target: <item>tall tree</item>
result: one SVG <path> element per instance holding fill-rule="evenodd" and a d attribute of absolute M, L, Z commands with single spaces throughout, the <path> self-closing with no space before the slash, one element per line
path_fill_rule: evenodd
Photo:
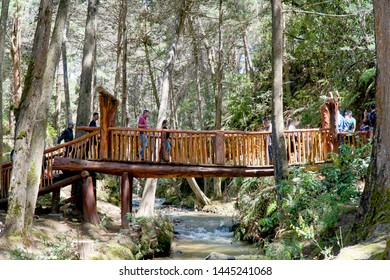
<path fill-rule="evenodd" d="M 9 1 L 10 0 L 3 0 L 1 8 L 2 7 L 0 19 L 0 187 L 2 187 L 2 177 L 3 151 L 3 98 L 3 77 L 2 79 L 3 73 L 3 61 L 5 45 L 6 25 L 8 17 Z"/>
<path fill-rule="evenodd" d="M 390 1 L 386 0 L 375 0 L 374 4 L 376 43 L 377 65 L 376 90 L 377 118 L 377 125 L 375 129 L 371 159 L 358 214 L 357 221 L 353 230 L 358 233 L 360 239 L 364 239 L 380 225 L 389 225 L 390 217 L 390 185 L 389 181 L 390 175 L 390 125 L 390 86 L 389 82 L 390 76 L 390 20 L 389 16 L 390 12 Z M 390 248 L 387 248 L 389 257 Z"/>
<path fill-rule="evenodd" d="M 68 69 L 67 48 L 67 33 L 69 29 L 69 26 L 70 20 L 68 17 L 67 23 L 66 30 L 64 33 L 64 39 L 63 39 L 61 51 L 62 51 L 62 56 L 63 76 L 64 91 L 65 103 L 65 115 L 66 123 L 72 119 L 71 104 L 70 99 L 69 80 Z"/>
<path fill-rule="evenodd" d="M 189 18 L 189 27 L 191 35 L 192 41 L 192 53 L 194 62 L 195 80 L 196 97 L 198 108 L 198 119 L 200 124 L 200 128 L 203 130 L 204 129 L 203 110 L 203 105 L 201 93 L 200 72 L 200 49 L 199 36 L 196 32 L 194 26 L 194 22 L 193 18 Z"/>
<path fill-rule="evenodd" d="M 223 47 L 223 0 L 219 0 L 219 11 L 218 34 L 218 58 L 216 82 L 217 84 L 217 90 L 215 94 L 215 104 L 216 108 L 215 123 L 215 130 L 222 130 L 222 110 L 223 88 L 223 83 L 222 85 L 223 77 L 223 62 L 224 58 Z M 216 199 L 222 198 L 222 182 L 221 178 L 216 178 L 214 186 L 214 195 Z"/>
<path fill-rule="evenodd" d="M 41 0 L 39 10 L 37 26 L 34 38 L 34 42 L 29 64 L 25 78 L 21 102 L 17 112 L 17 120 L 14 147 L 15 151 L 10 186 L 9 204 L 5 229 L 5 233 L 9 235 L 19 235 L 27 237 L 32 226 L 34 210 L 37 197 L 36 195 L 39 185 L 42 160 L 42 152 L 37 162 L 32 160 L 35 151 L 31 149 L 34 131 L 38 114 L 38 109 L 41 105 L 41 101 L 45 98 L 42 94 L 43 77 L 46 69 L 48 49 L 50 36 L 52 9 L 52 0 Z"/>
<path fill-rule="evenodd" d="M 12 69 L 12 97 L 10 101 L 12 105 L 10 109 L 10 133 L 13 137 L 15 130 L 15 110 L 19 105 L 22 93 L 22 81 L 21 64 L 22 60 L 21 47 L 21 34 L 20 11 L 20 5 L 17 0 L 13 23 L 11 39 L 11 47 Z"/>
<path fill-rule="evenodd" d="M 122 26 L 122 31 L 121 33 L 123 38 L 122 39 L 122 64 L 121 62 L 122 70 L 122 97 L 121 122 L 121 126 L 124 127 L 127 125 L 127 70 L 127 25 L 126 21 L 127 15 L 127 0 L 122 0 L 121 9 L 122 21 L 121 28 Z"/>
<path fill-rule="evenodd" d="M 191 0 L 180 0 L 180 6 L 176 17 L 174 33 L 168 51 L 165 63 L 163 74 L 162 84 L 161 89 L 161 98 L 159 111 L 157 123 L 157 128 L 162 128 L 162 121 L 166 119 L 167 113 L 168 103 L 170 88 L 170 78 L 171 76 L 178 43 L 180 34 L 181 34 L 184 27 L 184 23 L 186 15 L 190 8 Z M 155 196 L 157 185 L 157 179 L 147 179 L 141 201 L 139 209 L 137 213 L 138 216 L 153 216 L 154 212 L 154 204 Z"/>
<path fill-rule="evenodd" d="M 98 6 L 98 0 L 89 0 L 88 3 L 87 19 L 86 21 L 84 43 L 83 48 L 83 52 L 82 67 L 80 81 L 80 88 L 77 111 L 77 126 L 87 126 L 89 123 L 90 117 L 92 113 L 91 102 L 93 72 L 95 59 L 96 31 L 96 17 Z M 85 132 L 78 130 L 76 134 L 76 138 L 86 133 Z"/>
<path fill-rule="evenodd" d="M 36 119 L 30 146 L 30 154 L 28 160 L 30 165 L 36 167 L 31 172 L 36 180 L 29 182 L 29 186 L 27 189 L 27 197 L 29 198 L 29 202 L 26 206 L 26 217 L 33 217 L 39 188 L 40 180 L 42 173 L 42 157 L 45 146 L 46 132 L 46 126 L 50 102 L 52 96 L 55 77 L 61 55 L 61 50 L 64 34 L 70 1 L 66 0 L 60 0 L 58 7 L 55 24 L 53 29 L 47 56 L 47 60 L 42 82 L 41 99 Z"/>
<path fill-rule="evenodd" d="M 278 189 L 282 181 L 287 178 L 288 172 L 287 156 L 286 154 L 284 134 L 283 109 L 283 30 L 282 5 L 281 0 L 272 0 L 272 59 L 273 81 L 272 108 L 272 141 L 273 159 L 276 189 Z M 278 191 L 278 199 L 281 200 L 281 198 Z"/>

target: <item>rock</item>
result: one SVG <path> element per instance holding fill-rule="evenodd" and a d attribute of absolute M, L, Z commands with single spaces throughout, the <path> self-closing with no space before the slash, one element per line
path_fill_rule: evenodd
<path fill-rule="evenodd" d="M 230 256 L 225 254 L 214 252 L 210 253 L 205 259 L 206 260 L 235 260 L 235 257 L 234 256 Z"/>
<path fill-rule="evenodd" d="M 373 260 L 382 259 L 386 257 L 386 244 L 388 239 L 390 239 L 389 233 L 390 231 L 390 224 L 379 224 L 374 231 L 365 241 L 358 244 L 341 249 L 339 254 L 337 255 L 336 259 L 357 260 L 366 260 L 370 259 Z"/>

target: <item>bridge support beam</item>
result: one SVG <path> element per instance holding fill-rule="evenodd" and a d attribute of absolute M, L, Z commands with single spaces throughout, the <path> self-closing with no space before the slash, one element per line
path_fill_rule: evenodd
<path fill-rule="evenodd" d="M 83 200 L 83 208 L 84 220 L 85 222 L 89 222 L 93 224 L 98 225 L 100 221 L 97 212 L 95 196 L 94 194 L 93 181 L 88 171 L 82 171 L 81 173 L 83 184 L 83 194 L 82 192 Z"/>
<path fill-rule="evenodd" d="M 139 178 L 182 178 L 193 177 L 197 178 L 212 177 L 252 177 L 273 176 L 274 172 L 272 167 L 244 167 L 222 166 L 202 166 L 186 165 L 167 163 L 151 163 L 129 162 L 101 161 L 90 161 L 77 159 L 56 157 L 53 163 L 53 170 L 76 171 L 88 170 L 92 172 L 97 172 L 121 176 L 124 172 L 128 172 L 131 176 Z"/>
<path fill-rule="evenodd" d="M 122 175 L 121 182 L 121 224 L 122 228 L 126 228 L 128 224 L 127 213 L 132 213 L 132 195 L 133 177 L 129 177 L 129 176 L 128 172 L 124 172 Z"/>

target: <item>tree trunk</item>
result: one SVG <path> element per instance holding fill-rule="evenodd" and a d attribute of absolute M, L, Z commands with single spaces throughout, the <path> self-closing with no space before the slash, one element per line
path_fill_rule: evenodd
<path fill-rule="evenodd" d="M 211 204 L 211 202 L 203 192 L 200 188 L 198 184 L 195 179 L 196 178 L 186 178 L 186 179 L 190 186 L 196 197 L 202 205 L 203 206 Z"/>
<path fill-rule="evenodd" d="M 2 173 L 3 157 L 3 117 L 2 119 L 3 113 L 3 81 L 2 77 L 3 73 L 3 61 L 5 45 L 6 25 L 8 18 L 9 0 L 3 0 L 1 8 L 2 7 L 0 19 L 0 191 L 3 185 L 2 179 L 3 179 Z"/>
<path fill-rule="evenodd" d="M 56 94 L 56 98 L 55 117 L 55 127 L 57 132 L 57 136 L 60 136 L 62 128 L 61 127 L 61 121 L 60 123 L 61 117 L 61 106 L 62 102 L 61 93 L 61 87 L 60 76 L 58 72 L 57 74 L 56 83 L 56 90 L 55 88 Z M 59 68 L 57 68 L 57 70 L 59 73 Z"/>
<path fill-rule="evenodd" d="M 15 150 L 13 166 L 11 176 L 9 202 L 5 231 L 7 235 L 19 235 L 27 237 L 32 227 L 33 217 L 35 205 L 40 179 L 42 159 L 42 151 L 37 161 L 35 161 L 37 151 L 32 147 L 34 141 L 35 129 L 37 124 L 38 110 L 41 106 L 41 101 L 46 98 L 42 94 L 43 79 L 46 68 L 50 33 L 52 9 L 52 0 L 41 0 L 33 47 L 24 85 L 21 102 L 17 115 L 16 134 L 14 146 Z M 43 141 L 41 144 L 43 151 Z"/>
<path fill-rule="evenodd" d="M 176 16 L 175 31 L 168 52 L 163 73 L 163 78 L 161 90 L 161 98 L 158 117 L 157 124 L 157 128 L 162 128 L 162 121 L 166 119 L 169 96 L 170 86 L 170 75 L 172 71 L 178 42 L 180 34 L 184 26 L 185 18 L 191 4 L 191 0 L 181 0 L 181 2 L 177 17 Z M 138 212 L 137 211 L 137 216 L 145 216 L 149 217 L 154 215 L 154 207 L 155 193 L 157 186 L 157 179 L 147 179 L 146 182 L 145 187 Z"/>
<path fill-rule="evenodd" d="M 153 70 L 151 63 L 148 45 L 149 43 L 148 38 L 145 38 L 144 41 L 145 56 L 148 67 L 149 74 L 151 82 L 152 89 L 153 95 L 155 99 L 157 107 L 158 108 L 160 108 L 160 100 L 158 94 L 156 83 L 154 75 Z"/>
<path fill-rule="evenodd" d="M 254 70 L 252 61 L 249 46 L 248 37 L 248 33 L 247 28 L 244 29 L 243 40 L 245 53 L 246 61 L 248 67 L 250 80 L 253 82 L 254 80 Z"/>
<path fill-rule="evenodd" d="M 196 97 L 198 105 L 198 118 L 200 125 L 201 130 L 204 130 L 203 109 L 203 104 L 201 94 L 200 72 L 199 69 L 200 65 L 199 64 L 199 55 L 200 57 L 199 47 L 198 34 L 195 33 L 194 27 L 194 23 L 192 17 L 191 19 L 190 17 L 189 22 L 190 31 L 192 39 L 192 50 L 194 62 L 195 80 Z"/>
<path fill-rule="evenodd" d="M 150 178 L 146 180 L 146 181 L 143 192 L 142 197 L 139 208 L 136 214 L 137 217 L 150 217 L 154 216 L 154 209 L 155 197 L 157 186 L 158 179 L 152 178 L 151 180 Z"/>
<path fill-rule="evenodd" d="M 124 127 L 128 125 L 126 125 L 127 115 L 127 26 L 126 22 L 127 12 L 127 0 L 122 0 L 122 14 L 123 18 L 122 27 L 123 31 L 122 32 L 123 39 L 122 40 L 123 48 L 122 53 L 123 51 L 122 58 L 122 99 L 121 120 L 121 126 Z"/>
<path fill-rule="evenodd" d="M 123 24 L 123 19 L 126 19 L 123 15 L 123 1 L 121 1 L 120 8 L 118 24 L 118 30 L 116 46 L 116 68 L 115 72 L 114 89 L 114 98 L 118 98 L 119 86 L 120 82 L 121 70 L 122 59 L 121 61 L 122 50 L 123 28 L 122 26 Z"/>
<path fill-rule="evenodd" d="M 223 89 L 222 85 L 223 75 L 223 38 L 222 34 L 223 22 L 223 0 L 219 0 L 219 17 L 218 40 L 218 55 L 217 78 L 217 91 L 215 97 L 216 114 L 215 119 L 215 129 L 219 131 L 222 127 L 222 107 Z"/>
<path fill-rule="evenodd" d="M 66 34 L 69 29 L 69 18 L 67 22 L 66 32 L 64 32 L 64 39 L 62 45 L 62 55 L 63 75 L 64 90 L 65 104 L 65 118 L 66 122 L 67 122 L 73 119 L 72 116 L 70 100 L 70 96 L 69 83 L 68 75 L 67 56 L 67 49 L 66 44 L 67 38 Z"/>
<path fill-rule="evenodd" d="M 12 94 L 11 103 L 12 103 L 10 111 L 10 133 L 13 137 L 15 133 L 15 109 L 18 108 L 20 102 L 22 91 L 22 84 L 21 61 L 22 57 L 21 52 L 21 34 L 20 13 L 19 15 L 20 10 L 20 6 L 18 3 L 15 12 L 13 25 L 12 29 L 11 44 L 12 70 Z"/>
<path fill-rule="evenodd" d="M 286 152 L 284 134 L 283 111 L 283 35 L 282 12 L 282 5 L 281 0 L 272 0 L 272 46 L 273 68 L 273 91 L 272 102 L 273 106 L 272 115 L 272 140 L 273 160 L 275 172 L 275 183 L 278 195 L 279 202 L 282 200 L 278 190 L 281 182 L 288 177 L 287 158 Z"/>
<path fill-rule="evenodd" d="M 88 0 L 88 8 L 85 32 L 82 66 L 80 81 L 80 90 L 78 102 L 77 117 L 77 126 L 88 126 L 91 114 L 92 114 L 91 103 L 92 82 L 95 57 L 96 31 L 96 17 L 98 5 L 98 0 Z M 81 130 L 77 130 L 76 137 L 79 137 L 85 134 L 86 132 Z"/>
<path fill-rule="evenodd" d="M 223 77 L 223 38 L 222 34 L 223 22 L 223 1 L 221 0 L 219 2 L 219 13 L 218 44 L 218 55 L 217 78 L 217 91 L 215 97 L 216 114 L 215 119 L 215 130 L 222 130 L 222 109 L 223 87 L 222 83 Z M 222 182 L 221 178 L 216 178 L 214 186 L 214 193 L 215 199 L 222 199 Z"/>
<path fill-rule="evenodd" d="M 390 86 L 389 82 L 390 74 L 390 52 L 389 48 L 390 42 L 390 19 L 388 15 L 390 14 L 390 2 L 387 0 L 375 0 L 374 5 L 376 40 L 377 68 L 376 87 L 377 121 L 377 125 L 374 132 L 374 136 L 372 154 L 365 186 L 360 205 L 356 223 L 353 230 L 358 234 L 358 239 L 366 239 L 380 225 L 390 224 L 390 186 L 389 182 L 390 174 L 390 125 Z"/>

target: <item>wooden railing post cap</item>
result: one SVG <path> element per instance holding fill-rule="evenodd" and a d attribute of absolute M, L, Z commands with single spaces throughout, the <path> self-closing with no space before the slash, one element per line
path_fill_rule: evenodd
<path fill-rule="evenodd" d="M 89 172 L 85 170 L 84 169 L 81 173 L 81 176 L 84 178 L 90 176 Z"/>

